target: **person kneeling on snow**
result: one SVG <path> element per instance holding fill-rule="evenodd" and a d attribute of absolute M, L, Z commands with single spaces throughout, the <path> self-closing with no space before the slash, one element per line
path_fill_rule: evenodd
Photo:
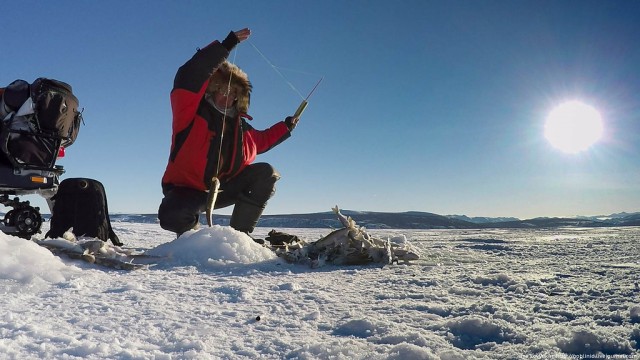
<path fill-rule="evenodd" d="M 158 211 L 158 217 L 162 228 L 179 234 L 198 227 L 200 213 L 205 212 L 208 194 L 214 175 L 220 182 L 220 190 L 215 205 L 215 209 L 234 205 L 230 223 L 231 227 L 248 234 L 253 231 L 268 201 L 275 192 L 275 183 L 281 176 L 269 163 L 253 163 L 257 154 L 265 152 L 287 139 L 298 122 L 298 118 L 288 117 L 265 130 L 256 130 L 246 121 L 253 119 L 247 114 L 252 87 L 247 75 L 240 69 L 226 60 L 231 50 L 250 36 L 250 30 L 245 28 L 236 32 L 230 32 L 223 42 L 215 41 L 199 51 L 178 70 L 170 97 L 173 115 L 173 130 L 170 157 L 162 180 L 163 198 Z"/>

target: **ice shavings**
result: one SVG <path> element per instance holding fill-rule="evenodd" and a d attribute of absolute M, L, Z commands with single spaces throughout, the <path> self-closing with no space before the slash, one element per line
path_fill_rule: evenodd
<path fill-rule="evenodd" d="M 257 243 L 248 235 L 228 227 L 215 226 L 187 232 L 183 234 L 178 238 L 168 243 L 162 244 L 148 251 L 147 255 L 167 257 L 169 261 L 181 263 L 189 263 L 193 265 L 217 265 L 238 263 L 242 264 L 255 263 L 273 260 L 278 258 L 273 252 Z"/>

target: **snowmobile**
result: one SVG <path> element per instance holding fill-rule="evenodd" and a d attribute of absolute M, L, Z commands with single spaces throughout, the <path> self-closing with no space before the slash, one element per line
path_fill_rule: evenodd
<path fill-rule="evenodd" d="M 0 202 L 3 206 L 12 208 L 4 216 L 0 225 L 0 231 L 8 234 L 30 239 L 32 235 L 40 232 L 43 220 L 39 207 L 32 206 L 29 201 L 21 201 L 18 196 L 37 194 L 45 198 L 51 211 L 53 206 L 51 199 L 56 193 L 60 175 L 64 173 L 63 167 L 55 164 L 55 160 L 48 168 L 27 166 L 15 168 L 4 159 L 0 159 Z"/>
<path fill-rule="evenodd" d="M 28 239 L 33 235 L 40 232 L 43 219 L 39 208 L 31 205 L 29 201 L 22 201 L 18 196 L 37 194 L 45 198 L 51 211 L 53 207 L 52 197 L 56 194 L 60 177 L 64 172 L 63 167 L 55 164 L 58 158 L 64 156 L 64 150 L 75 141 L 83 115 L 78 110 L 78 100 L 73 94 L 70 85 L 53 79 L 39 78 L 30 84 L 23 80 L 16 80 L 5 88 L 0 88 L 0 204 L 10 208 L 0 223 L 0 230 L 5 233 Z"/>

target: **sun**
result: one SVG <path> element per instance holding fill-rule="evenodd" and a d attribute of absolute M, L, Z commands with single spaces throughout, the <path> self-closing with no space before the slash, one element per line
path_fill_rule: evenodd
<path fill-rule="evenodd" d="M 587 149 L 598 141 L 603 136 L 603 125 L 600 113 L 593 107 L 582 102 L 573 100 L 563 103 L 554 108 L 549 114 L 546 120 L 545 127 L 545 137 L 554 147 L 566 153 L 572 154 L 576 154 Z"/>

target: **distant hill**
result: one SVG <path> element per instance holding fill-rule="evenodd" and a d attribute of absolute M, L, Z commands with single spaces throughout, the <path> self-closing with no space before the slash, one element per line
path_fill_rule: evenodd
<path fill-rule="evenodd" d="M 360 225 L 370 229 L 472 229 L 495 228 L 543 228 L 566 227 L 600 227 L 623 226 L 640 226 L 640 213 L 622 213 L 603 216 L 564 218 L 547 218 L 543 217 L 523 220 L 511 217 L 492 218 L 488 217 L 475 217 L 471 218 L 463 215 L 452 215 L 446 216 L 425 212 L 410 211 L 397 213 L 342 210 L 343 215 L 350 216 Z M 260 220 L 258 226 L 262 227 L 285 228 L 338 228 L 342 226 L 333 212 L 328 212 L 300 214 L 264 215 Z M 156 214 L 111 214 L 112 222 L 125 222 L 154 223 L 158 222 Z M 214 223 L 221 225 L 229 225 L 229 215 L 214 215 Z M 200 222 L 207 223 L 203 215 Z"/>
<path fill-rule="evenodd" d="M 446 215 L 447 217 L 465 221 L 478 224 L 497 223 L 502 222 L 519 221 L 520 219 L 513 217 L 469 217 L 465 215 Z"/>
<path fill-rule="evenodd" d="M 476 225 L 470 222 L 431 213 L 423 212 L 412 212 L 392 213 L 344 210 L 340 212 L 346 216 L 351 216 L 361 226 L 371 229 L 382 229 L 386 228 L 401 229 L 468 228 L 474 228 Z M 262 217 L 258 226 L 267 227 L 300 227 L 315 228 L 338 227 L 342 226 L 333 212 L 286 215 L 267 215 Z"/>
<path fill-rule="evenodd" d="M 640 213 L 629 213 L 623 212 L 619 213 L 607 215 L 603 215 L 587 217 L 580 216 L 576 218 L 583 219 L 587 219 L 597 221 L 602 221 L 607 223 L 616 224 L 619 226 L 640 226 Z"/>
<path fill-rule="evenodd" d="M 462 215 L 452 215 L 446 216 L 425 212 L 410 211 L 397 213 L 343 210 L 343 214 L 351 217 L 360 225 L 370 229 L 475 229 L 498 228 L 543 228 L 566 227 L 601 227 L 624 226 L 640 226 L 640 212 L 634 213 L 622 213 L 589 217 L 579 216 L 568 218 L 547 218 L 543 217 L 523 220 L 509 217 L 505 218 L 476 217 L 472 218 Z M 263 215 L 257 226 L 263 227 L 282 228 L 338 228 L 342 226 L 332 211 L 316 213 L 273 215 Z M 158 223 L 156 214 L 110 214 L 111 222 Z M 229 224 L 229 215 L 214 215 L 214 223 L 225 226 Z M 48 221 L 51 216 L 46 214 L 42 216 Z M 201 222 L 206 225 L 206 219 L 202 215 Z M 5 215 L 0 214 L 0 219 Z"/>

